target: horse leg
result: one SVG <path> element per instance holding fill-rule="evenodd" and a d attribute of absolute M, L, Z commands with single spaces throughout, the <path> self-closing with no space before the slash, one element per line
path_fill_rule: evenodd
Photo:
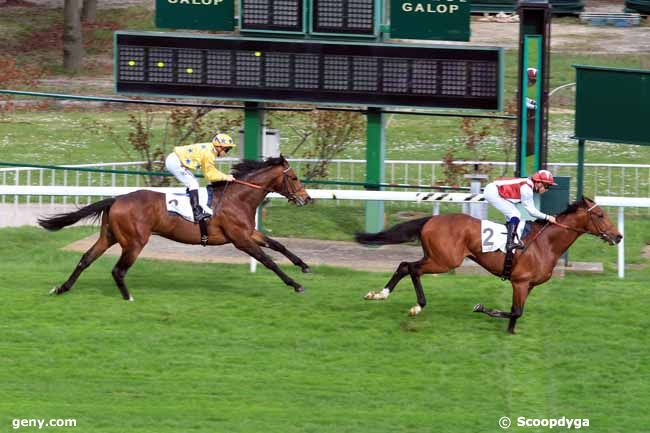
<path fill-rule="evenodd" d="M 513 299 L 511 312 L 511 316 L 509 321 L 508 332 L 511 334 L 515 334 L 515 326 L 518 318 L 520 318 L 523 314 L 524 305 L 531 288 L 529 282 L 513 284 Z"/>
<path fill-rule="evenodd" d="M 117 242 L 107 228 L 102 228 L 99 239 L 95 243 L 81 258 L 76 267 L 65 283 L 58 287 L 53 288 L 49 293 L 59 295 L 69 291 L 83 271 L 88 267 L 98 258 L 111 246 Z"/>
<path fill-rule="evenodd" d="M 414 262 L 408 264 L 408 270 L 416 293 L 417 299 L 417 304 L 409 310 L 409 315 L 414 316 L 420 313 L 426 305 L 426 299 L 421 282 L 420 278 L 421 272 L 420 266 L 422 262 Z"/>
<path fill-rule="evenodd" d="M 128 270 L 133 264 L 144 247 L 146 245 L 139 242 L 131 241 L 128 245 L 124 247 L 120 258 L 112 270 L 112 275 L 122 295 L 123 299 L 130 301 L 133 301 L 133 297 L 129 293 L 125 283 L 124 278 Z"/>
<path fill-rule="evenodd" d="M 492 317 L 510 319 L 508 330 L 513 335 L 517 319 L 523 314 L 523 307 L 529 292 L 529 285 L 527 281 L 523 283 L 513 283 L 513 300 L 510 312 L 491 309 L 486 308 L 483 304 L 477 304 L 474 308 L 473 312 L 483 313 Z"/>
<path fill-rule="evenodd" d="M 311 273 L 311 269 L 309 267 L 304 261 L 287 249 L 284 245 L 277 241 L 269 237 L 258 231 L 255 231 L 252 236 L 258 245 L 269 248 L 282 254 L 286 257 L 295 265 L 301 268 L 303 273 Z"/>
<path fill-rule="evenodd" d="M 378 292 L 372 291 L 368 292 L 363 299 L 370 300 L 385 300 L 391 294 L 395 287 L 405 276 L 409 274 L 409 268 L 408 270 L 409 263 L 404 261 L 400 263 L 389 281 L 386 285 L 385 288 Z"/>
<path fill-rule="evenodd" d="M 430 258 L 430 256 L 425 256 L 425 258 L 419 261 L 407 263 L 408 269 L 417 297 L 417 304 L 409 310 L 409 315 L 414 316 L 420 313 L 426 305 L 426 299 L 420 278 L 424 274 L 437 274 L 450 271 L 453 267 L 443 264 L 438 263 Z"/>
<path fill-rule="evenodd" d="M 280 277 L 285 284 L 293 287 L 295 292 L 302 293 L 305 289 L 281 270 L 278 266 L 261 248 L 252 238 L 248 241 L 233 241 L 233 244 L 240 250 L 248 254 L 257 260 Z"/>

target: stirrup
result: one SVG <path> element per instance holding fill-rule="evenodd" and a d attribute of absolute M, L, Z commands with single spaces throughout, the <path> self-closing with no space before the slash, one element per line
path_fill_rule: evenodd
<path fill-rule="evenodd" d="M 200 242 L 203 247 L 207 246 L 208 242 L 208 234 L 207 219 L 201 219 L 200 221 L 199 219 L 200 238 Z"/>
<path fill-rule="evenodd" d="M 523 243 L 519 242 L 514 242 L 514 241 L 511 243 L 506 245 L 506 249 L 508 250 L 523 249 L 525 248 L 525 245 Z"/>
<path fill-rule="evenodd" d="M 200 223 L 202 221 L 206 221 L 210 219 L 211 215 L 201 210 L 202 211 L 197 212 L 193 212 L 194 222 L 196 224 Z"/>

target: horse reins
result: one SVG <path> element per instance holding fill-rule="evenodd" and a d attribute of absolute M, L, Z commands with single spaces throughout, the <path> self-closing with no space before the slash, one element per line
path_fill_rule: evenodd
<path fill-rule="evenodd" d="M 291 169 L 287 168 L 283 170 L 284 178 L 283 182 L 285 187 L 285 189 L 288 195 L 289 200 L 297 200 L 296 191 L 291 190 L 288 180 L 287 172 Z M 256 189 L 264 190 L 266 193 L 276 192 L 272 190 L 264 187 L 260 185 L 255 184 L 234 178 L 233 182 Z"/>
<path fill-rule="evenodd" d="M 586 230 L 573 227 L 567 225 L 556 221 L 555 223 L 548 222 L 536 233 L 531 240 L 525 247 L 522 251 L 522 254 L 527 250 L 530 245 L 532 245 L 542 232 L 551 224 L 553 224 L 565 229 L 573 231 L 582 234 L 591 232 Z M 600 227 L 593 219 L 592 210 L 599 205 L 595 204 L 586 210 L 589 215 L 592 222 L 599 232 L 598 235 L 601 239 L 605 239 L 606 235 L 604 231 Z"/>

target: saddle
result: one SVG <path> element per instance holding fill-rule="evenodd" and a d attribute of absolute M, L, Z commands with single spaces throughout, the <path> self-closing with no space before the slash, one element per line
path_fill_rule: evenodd
<path fill-rule="evenodd" d="M 189 192 L 183 193 L 166 193 L 165 196 L 167 211 L 171 214 L 177 215 L 193 223 L 196 222 L 193 214 L 192 207 L 190 203 Z M 212 205 L 213 189 L 210 184 L 207 188 L 199 188 L 198 192 L 199 199 L 199 203 L 205 214 L 209 214 L 209 217 L 198 221 L 201 238 L 201 245 L 206 247 L 208 240 L 208 230 L 207 228 L 209 219 L 213 216 Z"/>
<path fill-rule="evenodd" d="M 514 255 L 516 250 L 512 249 L 505 252 L 504 266 L 501 275 L 502 280 L 509 280 L 512 272 Z M 524 228 L 522 232 L 522 236 L 521 240 L 525 239 L 531 231 L 531 222 L 526 220 Z M 525 252 L 526 248 L 520 251 Z"/>
<path fill-rule="evenodd" d="M 189 194 L 187 193 L 166 193 L 165 196 L 166 208 L 169 213 L 177 215 L 191 222 L 195 222 L 189 199 Z M 208 186 L 207 188 L 199 188 L 199 203 L 204 211 L 211 216 L 213 215 L 212 206 L 212 187 Z"/>
<path fill-rule="evenodd" d="M 506 251 L 507 233 L 506 227 L 504 224 L 500 224 L 487 220 L 481 220 L 481 242 L 482 252 L 502 251 L 505 255 L 504 266 L 500 277 L 505 280 L 510 278 L 512 270 L 514 255 L 514 250 Z M 531 229 L 531 222 L 526 220 L 521 240 L 526 238 Z"/>

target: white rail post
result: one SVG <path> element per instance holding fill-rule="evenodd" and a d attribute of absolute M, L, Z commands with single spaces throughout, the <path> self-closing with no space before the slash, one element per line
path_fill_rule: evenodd
<path fill-rule="evenodd" d="M 257 260 L 252 257 L 250 259 L 250 264 L 249 266 L 251 274 L 256 272 L 257 264 Z M 260 209 L 259 206 L 256 210 L 255 215 L 255 229 L 259 231 L 259 219 Z"/>
<path fill-rule="evenodd" d="M 624 254 L 625 250 L 624 249 L 625 236 L 624 235 L 624 207 L 620 206 L 618 209 L 618 230 L 623 237 L 618 246 L 618 275 L 620 279 L 624 278 L 625 259 Z"/>

